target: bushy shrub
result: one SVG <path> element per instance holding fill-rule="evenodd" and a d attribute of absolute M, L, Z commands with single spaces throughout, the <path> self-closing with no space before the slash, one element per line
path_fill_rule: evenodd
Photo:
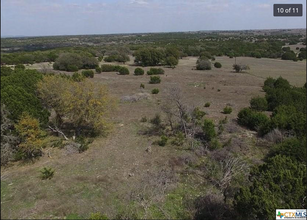
<path fill-rule="evenodd" d="M 196 109 L 195 107 L 192 113 L 193 118 L 198 119 L 196 120 L 201 120 L 206 114 L 203 110 L 202 112 L 197 106 Z"/>
<path fill-rule="evenodd" d="M 98 72 L 98 74 L 102 72 L 102 71 L 101 67 L 96 67 L 95 70 L 97 74 Z"/>
<path fill-rule="evenodd" d="M 210 150 L 214 150 L 219 149 L 222 147 L 221 143 L 219 142 L 217 138 L 213 138 L 210 142 L 209 146 Z"/>
<path fill-rule="evenodd" d="M 142 83 L 139 85 L 141 86 L 139 87 L 144 89 L 145 87 L 146 86 Z"/>
<path fill-rule="evenodd" d="M 19 64 L 15 65 L 15 70 L 22 69 L 20 70 L 25 70 L 25 66 L 22 64 Z"/>
<path fill-rule="evenodd" d="M 144 75 L 144 70 L 143 69 L 138 67 L 138 69 L 137 67 L 134 71 L 134 75 Z"/>
<path fill-rule="evenodd" d="M 297 58 L 295 53 L 292 51 L 288 51 L 284 53 L 281 58 L 284 60 L 295 60 Z"/>
<path fill-rule="evenodd" d="M 221 68 L 222 66 L 223 65 L 219 62 L 215 62 L 214 65 L 215 68 Z"/>
<path fill-rule="evenodd" d="M 77 72 L 75 72 L 72 76 L 72 80 L 76 82 L 80 82 L 84 80 L 86 77 L 84 75 Z"/>
<path fill-rule="evenodd" d="M 226 114 L 231 114 L 232 112 L 232 108 L 230 106 L 226 106 L 223 110 L 223 113 Z"/>
<path fill-rule="evenodd" d="M 154 94 L 158 94 L 159 93 L 159 89 L 156 89 L 156 88 L 152 90 L 151 93 Z"/>
<path fill-rule="evenodd" d="M 119 74 L 122 75 L 129 75 L 130 73 L 127 67 L 121 67 L 119 70 Z"/>
<path fill-rule="evenodd" d="M 208 103 L 205 103 L 204 107 L 210 107 L 211 103 L 210 102 L 206 102 Z"/>
<path fill-rule="evenodd" d="M 162 81 L 161 80 L 159 76 L 151 76 L 150 79 L 149 83 L 152 84 L 158 84 Z"/>
<path fill-rule="evenodd" d="M 147 75 L 160 75 L 164 74 L 164 70 L 161 68 L 151 68 L 149 69 L 151 70 L 147 71 Z"/>
<path fill-rule="evenodd" d="M 166 58 L 165 61 L 166 65 L 170 66 L 171 68 L 175 68 L 176 65 L 178 65 L 178 59 L 173 56 L 170 56 Z"/>
<path fill-rule="evenodd" d="M 150 120 L 150 124 L 151 122 L 154 126 L 158 127 L 161 126 L 162 121 L 160 115 L 158 114 L 156 114 L 155 117 Z"/>
<path fill-rule="evenodd" d="M 211 62 L 208 60 L 204 59 L 201 59 L 197 60 L 197 62 L 196 69 L 199 70 L 211 70 Z"/>
<path fill-rule="evenodd" d="M 165 146 L 167 143 L 168 139 L 169 138 L 164 135 L 162 135 L 160 140 L 158 141 L 158 145 L 161 146 Z"/>
<path fill-rule="evenodd" d="M 44 167 L 40 172 L 41 172 L 41 179 L 43 180 L 47 179 L 51 179 L 54 175 L 54 170 L 52 168 L 48 168 Z"/>
<path fill-rule="evenodd" d="M 94 76 L 94 72 L 91 70 L 83 70 L 82 73 L 83 76 L 87 78 L 93 78 Z"/>
<path fill-rule="evenodd" d="M 241 72 L 245 70 L 249 70 L 250 69 L 248 65 L 238 64 L 233 64 L 233 68 L 235 71 L 235 72 L 239 73 L 237 72 Z"/>
<path fill-rule="evenodd" d="M 250 100 L 250 105 L 252 110 L 253 109 L 259 111 L 266 111 L 268 107 L 268 105 L 267 100 L 263 97 L 258 97 L 260 96 L 256 97 L 255 97 Z"/>
<path fill-rule="evenodd" d="M 69 53 L 63 53 L 57 58 L 56 59 L 54 65 L 53 63 L 53 68 L 56 70 L 61 70 L 68 71 L 73 72 L 71 71 L 76 71 L 83 68 L 86 69 L 93 69 L 97 67 L 98 65 L 98 61 L 95 57 L 91 57 L 87 54 L 83 54 Z"/>
<path fill-rule="evenodd" d="M 249 128 L 253 130 L 258 130 L 263 126 L 269 123 L 270 121 L 270 119 L 264 114 L 260 112 L 255 111 L 249 108 L 243 108 L 238 114 L 238 123 Z"/>
<path fill-rule="evenodd" d="M 103 64 L 102 66 L 101 64 L 101 71 L 104 72 L 115 72 L 119 71 L 122 67 L 118 65 Z"/>
<path fill-rule="evenodd" d="M 202 129 L 204 133 L 204 136 L 207 141 L 211 141 L 212 139 L 216 137 L 216 133 L 215 128 L 213 121 L 209 120 L 210 119 L 205 119 L 203 123 Z"/>

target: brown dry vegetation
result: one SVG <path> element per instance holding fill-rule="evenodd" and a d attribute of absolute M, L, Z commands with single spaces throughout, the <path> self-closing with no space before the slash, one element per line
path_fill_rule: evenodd
<path fill-rule="evenodd" d="M 299 62 L 241 57 L 237 58 L 237 63 L 247 64 L 252 69 L 246 73 L 232 73 L 232 65 L 235 60 L 227 57 L 217 57 L 215 62 L 221 62 L 223 66 L 220 70 L 215 68 L 209 71 L 203 71 L 191 70 L 195 65 L 197 58 L 189 57 L 181 60 L 175 69 L 165 68 L 165 74 L 161 76 L 162 84 L 152 85 L 148 84 L 149 76 L 133 76 L 135 67 L 132 61 L 122 66 L 127 66 L 131 74 L 123 76 L 115 73 L 107 73 L 95 74 L 94 81 L 107 85 L 111 93 L 120 99 L 124 96 L 144 92 L 150 93 L 153 88 L 158 88 L 161 92 L 156 95 L 150 95 L 149 99 L 131 103 L 120 103 L 118 110 L 113 114 L 114 129 L 108 137 L 97 138 L 90 146 L 89 150 L 79 154 L 66 155 L 63 149 L 52 148 L 44 150 L 50 152 L 51 158 L 46 154 L 34 163 L 23 164 L 17 163 L 5 168 L 1 168 L 1 218 L 62 218 L 73 212 L 86 217 L 90 212 L 101 212 L 113 219 L 119 211 L 125 211 L 129 205 L 138 204 L 137 209 L 142 211 L 144 216 L 151 217 L 150 213 L 147 209 L 151 202 L 161 202 L 165 201 L 164 193 L 176 187 L 176 181 L 170 182 L 166 189 L 161 189 L 152 197 L 152 201 L 140 200 L 136 194 L 148 193 L 155 188 L 147 182 L 163 170 L 167 170 L 182 165 L 173 158 L 177 156 L 190 156 L 185 152 L 173 146 L 161 147 L 151 144 L 158 138 L 137 134 L 144 127 L 140 121 L 144 115 L 150 118 L 160 111 L 159 100 L 165 99 L 165 90 L 174 86 L 181 88 L 184 94 L 184 101 L 191 107 L 198 107 L 209 114 L 205 116 L 212 119 L 217 123 L 226 116 L 220 112 L 228 103 L 234 111 L 228 116 L 229 122 L 225 129 L 227 134 L 220 138 L 224 141 L 233 136 L 237 137 L 236 146 L 249 155 L 253 155 L 255 160 L 260 159 L 265 149 L 254 147 L 257 140 L 254 132 L 247 131 L 235 125 L 235 118 L 240 109 L 249 105 L 250 98 L 257 95 L 264 96 L 261 87 L 266 77 L 270 76 L 276 78 L 281 76 L 289 80 L 292 85 L 301 86 L 306 82 L 306 61 Z M 39 178 L 39 170 L 44 166 L 51 167 L 55 170 L 54 178 L 43 181 Z M 211 102 L 210 108 L 203 108 L 206 102 Z M 152 152 L 146 152 L 146 148 L 152 145 Z M 141 82 L 146 86 L 143 90 L 139 89 Z M 37 63 L 28 68 L 40 68 Z M 145 71 L 149 70 L 146 66 Z"/>

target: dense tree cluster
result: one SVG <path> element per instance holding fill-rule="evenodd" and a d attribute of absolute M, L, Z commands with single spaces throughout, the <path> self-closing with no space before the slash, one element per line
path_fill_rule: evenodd
<path fill-rule="evenodd" d="M 98 65 L 98 60 L 94 57 L 87 56 L 85 55 L 81 55 L 73 53 L 65 53 L 63 54 L 62 54 L 56 59 L 54 65 L 53 63 L 53 68 L 56 70 L 73 71 L 71 72 L 76 71 L 80 69 L 95 69 Z"/>

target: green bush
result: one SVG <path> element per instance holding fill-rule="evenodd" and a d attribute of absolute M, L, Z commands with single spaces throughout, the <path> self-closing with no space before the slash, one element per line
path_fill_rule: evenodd
<path fill-rule="evenodd" d="M 45 180 L 46 179 L 51 179 L 54 175 L 54 170 L 51 169 L 53 168 L 48 168 L 44 167 L 40 172 L 41 172 L 41 179 Z"/>
<path fill-rule="evenodd" d="M 152 90 L 151 93 L 154 94 L 158 94 L 159 93 L 159 89 L 156 88 Z"/>
<path fill-rule="evenodd" d="M 217 138 L 215 138 L 211 140 L 209 146 L 210 150 L 214 150 L 219 149 L 222 147 L 221 143 L 219 142 Z"/>
<path fill-rule="evenodd" d="M 164 135 L 162 135 L 160 140 L 158 141 L 158 145 L 161 146 L 165 146 L 167 143 L 168 139 L 169 138 Z"/>
<path fill-rule="evenodd" d="M 238 114 L 238 122 L 239 124 L 247 127 L 253 130 L 258 130 L 263 126 L 269 123 L 270 121 L 270 119 L 264 114 L 260 112 L 255 111 L 249 108 L 243 108 Z"/>
<path fill-rule="evenodd" d="M 196 68 L 198 70 L 211 70 L 211 62 L 209 60 L 205 59 L 198 59 L 196 65 L 197 63 Z"/>
<path fill-rule="evenodd" d="M 101 64 L 101 71 L 104 72 L 115 72 L 119 71 L 122 67 L 118 65 L 103 64 L 102 66 Z"/>
<path fill-rule="evenodd" d="M 214 65 L 215 68 L 221 68 L 222 66 L 222 64 L 218 62 L 215 62 Z"/>
<path fill-rule="evenodd" d="M 94 72 L 91 70 L 83 70 L 82 73 L 83 76 L 87 78 L 93 78 L 94 76 Z"/>
<path fill-rule="evenodd" d="M 223 113 L 226 114 L 231 114 L 232 112 L 232 108 L 230 106 L 226 106 L 223 110 Z"/>
<path fill-rule="evenodd" d="M 210 107 L 211 103 L 210 102 L 206 102 L 208 103 L 205 103 L 204 107 Z"/>
<path fill-rule="evenodd" d="M 138 69 L 137 67 L 134 71 L 134 75 L 144 75 L 144 69 L 138 67 Z"/>
<path fill-rule="evenodd" d="M 151 70 L 147 71 L 147 75 L 161 75 L 165 73 L 163 69 L 161 68 L 151 68 L 149 69 Z"/>
<path fill-rule="evenodd" d="M 248 65 L 237 64 L 233 64 L 233 69 L 236 70 L 234 71 L 238 73 L 244 71 L 245 70 L 249 70 L 250 69 Z"/>
<path fill-rule="evenodd" d="M 213 121 L 209 120 L 210 119 L 205 119 L 203 123 L 202 129 L 204 133 L 204 136 L 207 141 L 211 141 L 212 139 L 216 137 L 216 133 L 215 128 Z"/>
<path fill-rule="evenodd" d="M 15 65 L 15 70 L 22 69 L 20 70 L 25 70 L 25 66 L 22 64 L 19 64 Z"/>
<path fill-rule="evenodd" d="M 159 76 L 151 76 L 150 79 L 149 83 L 152 84 L 158 84 L 162 81 L 161 80 Z"/>
<path fill-rule="evenodd" d="M 80 82 L 84 80 L 86 77 L 84 75 L 77 72 L 75 72 L 74 74 L 73 72 L 72 79 L 72 80 L 76 82 Z"/>
<path fill-rule="evenodd" d="M 102 72 L 102 71 L 101 67 L 96 67 L 95 70 L 97 74 L 98 72 L 98 74 Z"/>
<path fill-rule="evenodd" d="M 140 88 L 143 88 L 144 90 L 145 86 L 145 85 L 141 83 L 140 86 Z"/>
<path fill-rule="evenodd" d="M 250 100 L 250 105 L 252 110 L 253 109 L 259 111 L 266 111 L 268 109 L 268 105 L 267 100 L 263 97 L 258 97 L 260 96 L 256 97 L 255 97 Z"/>
<path fill-rule="evenodd" d="M 295 60 L 297 58 L 295 53 L 292 51 L 288 51 L 284 53 L 281 58 L 284 60 Z"/>
<path fill-rule="evenodd" d="M 194 111 L 193 109 L 192 115 L 195 119 L 200 120 L 207 114 L 203 111 L 201 111 L 197 106 L 195 109 L 194 107 Z"/>
<path fill-rule="evenodd" d="M 130 73 L 127 67 L 121 67 L 119 70 L 119 74 L 122 75 L 129 75 Z"/>

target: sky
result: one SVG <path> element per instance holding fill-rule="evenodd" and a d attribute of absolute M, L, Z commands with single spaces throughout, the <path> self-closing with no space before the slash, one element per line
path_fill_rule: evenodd
<path fill-rule="evenodd" d="M 105 34 L 120 33 L 136 33 L 159 32 L 194 31 L 205 30 L 239 30 L 262 29 L 277 29 L 306 28 L 306 0 L 1 0 L 1 37 L 10 36 L 42 36 L 65 35 Z M 303 17 L 273 17 L 273 5 L 278 3 L 294 3 L 303 4 Z"/>

